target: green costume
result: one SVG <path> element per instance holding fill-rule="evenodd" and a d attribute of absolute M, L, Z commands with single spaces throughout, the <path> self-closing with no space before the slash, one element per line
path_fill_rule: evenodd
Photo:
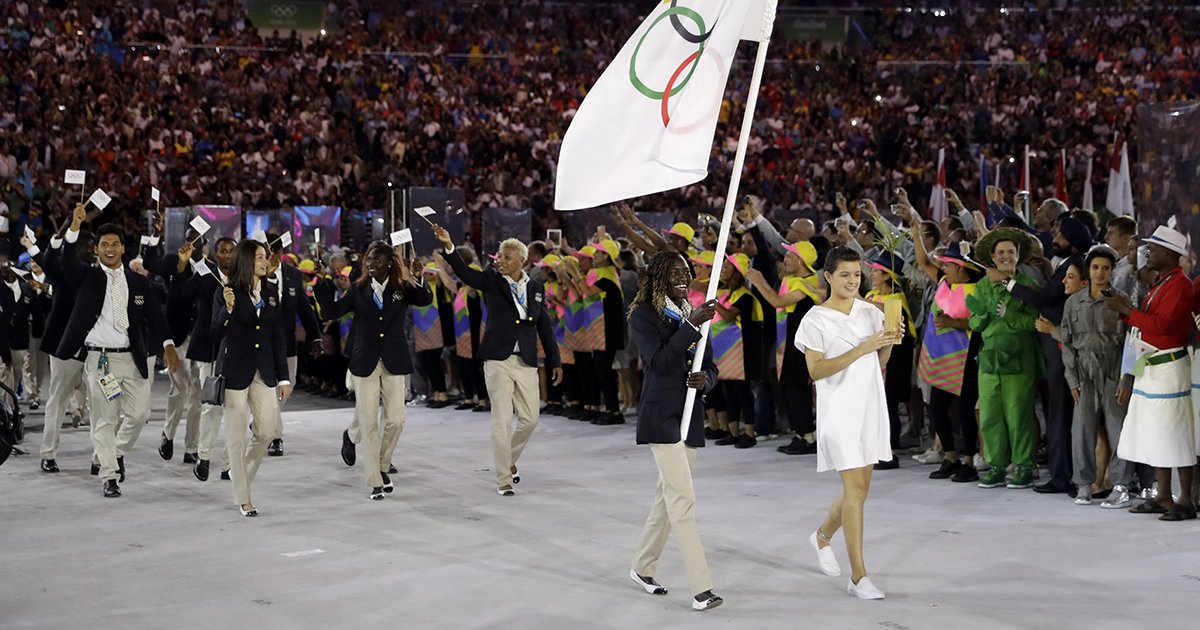
<path fill-rule="evenodd" d="M 976 293 L 965 299 L 970 312 L 969 324 L 971 329 L 980 333 L 983 343 L 979 356 L 979 396 L 980 428 L 986 457 L 991 468 L 981 479 L 981 486 L 989 487 L 1003 484 L 1005 470 L 1011 461 L 1019 467 L 1009 486 L 1026 487 L 1032 482 L 1035 459 L 1033 421 L 1036 384 L 1043 371 L 1043 360 L 1035 328 L 1038 312 L 1013 296 L 1001 285 L 984 278 L 978 283 Z M 1019 275 L 1016 282 L 1033 286 L 1035 281 Z"/>

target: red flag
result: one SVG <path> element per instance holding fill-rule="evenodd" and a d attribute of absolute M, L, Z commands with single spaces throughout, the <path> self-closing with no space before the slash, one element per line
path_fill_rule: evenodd
<path fill-rule="evenodd" d="M 1067 187 L 1066 176 L 1066 165 L 1065 150 L 1060 150 L 1060 158 L 1056 172 L 1056 188 L 1055 197 L 1060 200 L 1069 207 L 1071 204 Z"/>

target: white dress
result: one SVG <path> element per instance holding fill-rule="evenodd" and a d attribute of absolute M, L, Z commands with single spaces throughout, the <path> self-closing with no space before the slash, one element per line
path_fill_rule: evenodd
<path fill-rule="evenodd" d="M 859 468 L 892 458 L 884 381 L 878 353 L 872 352 L 860 358 L 838 373 L 816 381 L 816 439 L 818 454 L 818 472 Z M 815 306 L 803 317 L 793 342 L 799 350 L 811 349 L 821 352 L 825 358 L 835 358 L 846 353 L 883 328 L 884 316 L 880 309 L 863 300 L 855 300 L 849 315 L 824 306 Z"/>

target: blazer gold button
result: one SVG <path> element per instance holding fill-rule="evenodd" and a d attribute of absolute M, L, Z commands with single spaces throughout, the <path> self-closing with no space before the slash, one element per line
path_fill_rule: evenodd
<path fill-rule="evenodd" d="M 260 348 L 260 344 L 258 344 L 256 343 L 254 347 L 257 349 Z"/>
<path fill-rule="evenodd" d="M 383 338 L 385 336 L 384 333 L 380 333 L 379 336 L 381 338 Z"/>
<path fill-rule="evenodd" d="M 256 330 L 261 330 L 261 326 L 257 325 L 255 326 Z"/>
<path fill-rule="evenodd" d="M 380 321 L 383 321 L 385 317 L 381 316 L 379 318 Z"/>

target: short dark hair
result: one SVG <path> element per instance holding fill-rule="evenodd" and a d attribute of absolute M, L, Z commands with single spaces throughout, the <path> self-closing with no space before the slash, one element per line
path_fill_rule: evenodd
<path fill-rule="evenodd" d="M 283 246 L 278 234 L 274 233 L 266 233 L 268 254 L 271 255 L 282 253 Z"/>
<path fill-rule="evenodd" d="M 845 246 L 838 246 L 829 251 L 826 255 L 823 270 L 828 273 L 833 274 L 842 262 L 861 262 L 861 257 L 859 253 L 853 249 Z"/>
<path fill-rule="evenodd" d="M 941 243 L 942 235 L 940 227 L 936 221 L 927 220 L 922 222 L 923 232 L 922 236 L 925 236 L 924 232 L 929 232 L 929 234 L 935 238 L 935 243 Z M 957 217 L 953 217 L 956 221 L 957 221 Z"/>
<path fill-rule="evenodd" d="M 1093 261 L 1098 258 L 1104 258 L 1110 261 L 1111 265 L 1115 268 L 1117 261 L 1117 255 L 1112 249 L 1105 246 L 1095 246 L 1087 253 L 1084 264 L 1085 268 L 1083 271 L 1089 270 Z"/>
<path fill-rule="evenodd" d="M 236 247 L 237 243 L 236 239 L 226 236 L 222 236 L 216 240 L 214 244 L 214 248 L 219 246 L 223 242 L 228 242 Z"/>
<path fill-rule="evenodd" d="M 1137 225 L 1135 220 L 1128 216 L 1119 216 L 1110 220 L 1107 225 L 1108 228 L 1116 228 L 1121 234 L 1129 236 L 1136 235 L 1137 229 Z"/>
<path fill-rule="evenodd" d="M 101 238 L 108 235 L 114 235 L 118 237 L 122 245 L 124 245 L 124 234 L 116 224 L 108 223 L 103 225 L 97 230 L 95 239 L 96 239 L 97 244 Z"/>

